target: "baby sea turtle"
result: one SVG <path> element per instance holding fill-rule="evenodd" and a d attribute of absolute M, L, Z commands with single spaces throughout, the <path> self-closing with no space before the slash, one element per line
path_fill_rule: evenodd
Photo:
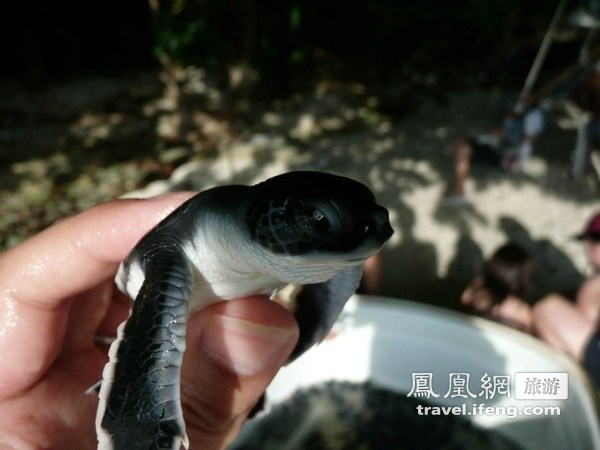
<path fill-rule="evenodd" d="M 359 282 L 364 260 L 377 253 L 393 233 L 386 209 L 376 204 L 375 197 L 367 187 L 357 181 L 327 173 L 298 171 L 283 174 L 253 186 L 232 185 L 213 188 L 190 198 L 141 239 L 121 265 L 116 278 L 116 285 L 134 300 L 129 318 L 119 327 L 116 341 L 110 346 L 109 361 L 104 369 L 96 421 L 99 449 L 178 449 L 187 442 L 179 392 L 180 371 L 185 345 L 186 324 L 188 315 L 216 301 L 236 298 L 253 294 L 270 294 L 288 283 L 305 285 L 297 297 L 294 314 L 299 324 L 300 337 L 290 359 L 295 358 L 325 337 Z"/>

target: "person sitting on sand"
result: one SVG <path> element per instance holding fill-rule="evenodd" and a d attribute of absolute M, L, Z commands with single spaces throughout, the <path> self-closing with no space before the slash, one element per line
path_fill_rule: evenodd
<path fill-rule="evenodd" d="M 533 309 L 533 327 L 536 334 L 542 339 L 555 348 L 568 354 L 580 361 L 587 370 L 596 385 L 600 389 L 600 329 L 599 325 L 600 313 L 600 212 L 593 216 L 584 229 L 576 238 L 582 241 L 586 255 L 593 273 L 583 282 L 578 291 L 574 302 L 558 294 L 550 294 L 539 301 Z"/>
<path fill-rule="evenodd" d="M 507 243 L 497 249 L 491 257 L 485 262 L 482 274 L 474 278 L 462 293 L 461 302 L 466 309 L 477 314 L 506 324 L 527 332 L 531 332 L 532 324 L 532 311 L 528 300 L 533 284 L 532 280 L 533 268 L 532 259 L 528 252 L 519 245 L 514 243 Z"/>
<path fill-rule="evenodd" d="M 487 163 L 513 172 L 518 170 L 533 153 L 533 141 L 542 131 L 544 127 L 544 115 L 536 101 L 531 96 L 521 111 L 513 111 L 505 117 L 501 129 L 496 128 L 487 133 L 479 134 L 467 139 L 459 139 L 451 144 L 450 149 L 454 164 L 454 177 L 450 194 L 444 201 L 444 205 L 449 206 L 463 205 L 468 203 L 465 193 L 465 184 L 470 171 L 471 163 Z"/>

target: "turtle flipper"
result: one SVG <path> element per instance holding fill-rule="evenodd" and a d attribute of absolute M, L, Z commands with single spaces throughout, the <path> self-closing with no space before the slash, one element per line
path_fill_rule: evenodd
<path fill-rule="evenodd" d="M 130 317 L 119 328 L 117 340 L 112 344 L 109 354 L 110 360 L 104 369 L 102 385 L 100 391 L 100 404 L 96 421 L 100 449 L 126 450 L 157 449 L 180 449 L 182 444 L 188 447 L 179 394 L 180 370 L 184 351 L 188 304 L 192 282 L 192 274 L 189 264 L 181 254 L 176 252 L 168 252 L 160 257 L 147 260 L 144 269 L 145 279 L 133 305 Z"/>
<path fill-rule="evenodd" d="M 358 287 L 362 273 L 362 266 L 352 266 L 346 268 L 329 280 L 323 283 L 305 285 L 297 296 L 294 314 L 299 326 L 300 335 L 299 340 L 290 357 L 291 362 L 315 344 L 323 340 L 340 314 L 346 302 Z"/>
<path fill-rule="evenodd" d="M 320 342 L 324 339 L 339 316 L 348 299 L 353 295 L 359 285 L 362 274 L 362 266 L 353 266 L 345 269 L 329 280 L 323 283 L 304 285 L 296 297 L 294 315 L 299 327 L 299 339 L 288 361 L 293 361 L 315 344 Z M 264 411 L 267 400 L 264 392 L 249 414 L 248 418 L 255 418 Z"/>

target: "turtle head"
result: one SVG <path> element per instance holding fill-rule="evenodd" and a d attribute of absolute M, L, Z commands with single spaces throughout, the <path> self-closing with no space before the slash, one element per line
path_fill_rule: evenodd
<path fill-rule="evenodd" d="M 271 252 L 283 255 L 309 255 L 313 258 L 326 257 L 359 262 L 376 253 L 393 234 L 388 217 L 388 210 L 377 204 L 373 194 L 366 186 L 348 178 L 320 172 L 304 172 L 300 171 L 287 173 L 270 179 L 253 187 L 255 194 L 247 216 L 248 226 L 252 239 Z"/>

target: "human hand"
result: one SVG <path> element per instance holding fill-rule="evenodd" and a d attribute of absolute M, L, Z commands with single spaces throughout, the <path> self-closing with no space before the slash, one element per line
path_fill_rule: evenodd
<path fill-rule="evenodd" d="M 100 205 L 55 225 L 0 255 L 0 346 L 3 350 L 0 360 L 0 448 L 80 450 L 96 448 L 95 417 L 98 400 L 96 394 L 86 395 L 85 390 L 97 381 L 107 360 L 107 347 L 97 343 L 97 335 L 116 335 L 116 326 L 127 317 L 130 301 L 114 287 L 113 278 L 119 263 L 144 234 L 191 194 L 168 194 L 149 200 L 125 200 Z M 296 322 L 284 308 L 264 297 L 251 297 L 234 301 L 215 303 L 197 314 L 188 321 L 187 346 L 182 371 L 182 403 L 191 448 L 223 449 L 235 436 L 250 410 L 294 347 L 298 334 Z"/>

